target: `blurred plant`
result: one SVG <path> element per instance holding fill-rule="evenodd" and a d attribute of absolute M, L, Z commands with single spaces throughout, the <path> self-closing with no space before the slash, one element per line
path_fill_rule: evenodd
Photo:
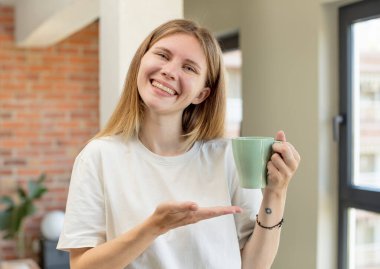
<path fill-rule="evenodd" d="M 25 254 L 25 237 L 23 225 L 25 218 L 35 213 L 36 209 L 34 201 L 42 197 L 42 195 L 48 190 L 44 187 L 43 183 L 46 177 L 45 174 L 41 174 L 37 180 L 32 180 L 28 182 L 28 191 L 24 190 L 19 184 L 17 187 L 17 191 L 16 195 L 17 199 L 9 195 L 5 195 L 0 198 L 0 204 L 4 204 L 4 208 L 0 212 L 0 231 L 4 231 L 3 239 L 18 239 L 17 243 L 18 255 L 21 259 Z"/>

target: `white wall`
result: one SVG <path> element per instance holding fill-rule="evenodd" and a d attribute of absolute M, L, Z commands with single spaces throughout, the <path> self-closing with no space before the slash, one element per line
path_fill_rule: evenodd
<path fill-rule="evenodd" d="M 300 0 L 268 0 L 266 1 L 247 1 L 244 7 L 242 28 L 243 72 L 243 134 L 251 135 L 273 136 L 277 130 L 283 129 L 287 135 L 288 140 L 294 144 L 302 157 L 302 163 L 289 188 L 285 216 L 285 223 L 279 252 L 273 268 L 316 268 L 317 238 L 318 186 L 318 153 L 319 149 L 318 102 L 318 7 L 315 2 Z"/>

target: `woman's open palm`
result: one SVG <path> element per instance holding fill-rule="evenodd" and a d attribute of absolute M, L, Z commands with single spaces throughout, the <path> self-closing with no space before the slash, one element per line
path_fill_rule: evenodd
<path fill-rule="evenodd" d="M 150 219 L 151 222 L 157 230 L 159 234 L 163 234 L 170 230 L 178 227 L 196 223 L 200 221 L 224 215 L 238 213 L 242 212 L 242 208 L 235 206 L 227 206 L 205 207 L 199 207 L 196 203 L 192 202 L 167 202 L 159 205 L 151 216 Z"/>

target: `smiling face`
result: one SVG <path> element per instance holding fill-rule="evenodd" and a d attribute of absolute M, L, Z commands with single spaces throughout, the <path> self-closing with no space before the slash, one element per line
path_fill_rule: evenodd
<path fill-rule="evenodd" d="M 137 84 L 139 93 L 148 110 L 157 114 L 173 114 L 182 115 L 183 110 L 191 104 L 198 104 L 204 101 L 210 93 L 210 89 L 205 86 L 207 67 L 205 55 L 199 42 L 194 36 L 187 34 L 180 33 L 165 37 L 156 42 L 146 53 L 142 58 L 137 78 Z"/>

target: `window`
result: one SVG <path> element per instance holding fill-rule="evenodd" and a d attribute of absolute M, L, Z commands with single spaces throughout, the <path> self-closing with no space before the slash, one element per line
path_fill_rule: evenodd
<path fill-rule="evenodd" d="M 226 125 L 226 137 L 235 137 L 240 136 L 241 131 L 242 111 L 241 83 L 241 52 L 239 46 L 239 37 L 237 32 L 236 32 L 222 36 L 218 40 L 222 49 L 224 62 L 226 69 L 226 82 L 227 102 Z"/>
<path fill-rule="evenodd" d="M 333 122 L 341 122 L 339 138 L 339 269 L 369 269 L 380 268 L 380 130 L 380 0 L 366 0 L 340 8 L 339 13 L 340 70 L 340 116 Z"/>

